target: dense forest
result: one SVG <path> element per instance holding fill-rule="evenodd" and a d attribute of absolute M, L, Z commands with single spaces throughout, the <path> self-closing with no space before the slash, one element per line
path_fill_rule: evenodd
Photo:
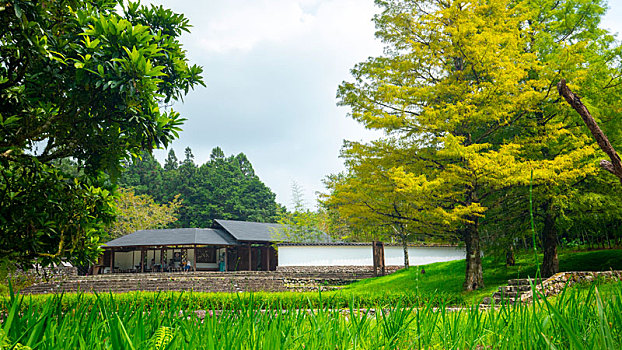
<path fill-rule="evenodd" d="M 174 227 L 211 227 L 213 219 L 224 219 L 263 222 L 277 222 L 278 213 L 285 209 L 275 201 L 275 194 L 259 178 L 255 173 L 251 163 L 243 153 L 227 157 L 219 146 L 213 149 L 208 161 L 200 166 L 196 164 L 191 150 L 188 146 L 185 150 L 184 160 L 179 161 L 173 149 L 170 150 L 163 166 L 149 153 L 143 154 L 141 158 L 131 163 L 126 163 L 124 171 L 119 181 L 120 187 L 133 188 L 137 195 L 149 195 L 158 203 L 166 203 L 172 201 L 179 193 L 182 205 L 178 210 L 178 220 L 170 225 Z"/>

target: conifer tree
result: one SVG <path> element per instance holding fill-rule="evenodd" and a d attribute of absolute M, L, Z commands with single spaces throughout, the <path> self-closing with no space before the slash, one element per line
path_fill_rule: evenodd
<path fill-rule="evenodd" d="M 179 167 L 179 161 L 176 156 L 174 149 L 171 148 L 168 154 L 164 164 L 164 170 L 168 171 L 175 170 Z"/>
<path fill-rule="evenodd" d="M 180 218 L 168 225 L 176 227 L 211 227 L 214 219 L 226 219 L 263 222 L 276 222 L 279 207 L 275 200 L 275 195 L 259 178 L 255 173 L 252 165 L 244 153 L 227 157 L 220 147 L 213 148 L 209 161 L 200 165 L 196 165 L 191 147 L 184 149 L 185 159 L 179 163 L 173 150 L 170 150 L 163 169 L 156 160 L 149 156 L 144 156 L 142 160 L 129 164 L 120 182 L 124 186 L 135 189 L 137 193 L 151 195 L 157 203 L 164 205 L 176 201 L 177 195 L 182 204 L 177 210 Z M 144 170 L 146 161 L 150 167 L 159 169 L 157 186 L 152 183 L 153 178 L 143 175 L 150 172 Z"/>

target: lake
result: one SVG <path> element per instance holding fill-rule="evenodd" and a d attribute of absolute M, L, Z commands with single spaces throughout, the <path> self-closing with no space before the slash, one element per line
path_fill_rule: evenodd
<path fill-rule="evenodd" d="M 371 244 L 367 246 L 278 246 L 278 266 L 373 266 Z M 454 247 L 409 247 L 409 261 L 411 266 L 422 265 L 437 262 L 465 259 L 465 252 L 464 248 Z M 385 265 L 403 265 L 403 251 L 402 247 L 394 246 L 385 246 Z"/>

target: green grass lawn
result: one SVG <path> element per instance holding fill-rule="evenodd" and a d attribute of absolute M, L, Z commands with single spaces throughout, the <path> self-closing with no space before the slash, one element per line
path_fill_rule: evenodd
<path fill-rule="evenodd" d="M 361 307 L 374 307 L 399 303 L 416 306 L 431 304 L 436 306 L 445 305 L 472 305 L 480 302 L 483 297 L 489 296 L 501 286 L 507 284 L 507 279 L 533 277 L 537 274 L 532 254 L 526 252 L 517 255 L 515 266 L 505 268 L 504 261 L 490 257 L 483 258 L 485 288 L 474 292 L 467 293 L 462 291 L 465 269 L 465 261 L 455 261 L 412 267 L 387 276 L 367 279 L 354 283 L 341 290 L 321 293 L 282 292 L 278 293 L 261 292 L 252 294 L 255 301 L 266 306 L 289 308 L 305 307 L 316 307 L 327 301 L 337 307 L 347 307 L 351 301 Z M 561 271 L 622 269 L 622 250 L 601 250 L 599 251 L 577 252 L 566 251 L 559 254 Z M 171 298 L 181 298 L 182 305 L 193 305 L 203 308 L 227 308 L 239 302 L 239 298 L 248 299 L 248 294 L 224 293 L 172 293 Z M 159 293 L 145 292 L 119 294 L 120 300 L 130 301 L 136 298 L 142 299 L 145 294 L 150 298 L 163 298 Z M 0 294 L 0 306 L 7 302 L 8 290 Z M 72 292 L 64 302 L 71 305 Z M 35 298 L 47 299 L 48 295 Z M 419 273 L 424 267 L 426 274 Z"/>
<path fill-rule="evenodd" d="M 507 284 L 508 279 L 532 277 L 536 276 L 536 267 L 533 255 L 527 252 L 516 255 L 516 266 L 506 267 L 503 261 L 490 257 L 484 257 L 483 262 L 484 282 L 486 287 L 480 290 L 469 293 L 462 292 L 462 286 L 465 276 L 465 260 L 439 263 L 413 267 L 407 270 L 402 270 L 387 276 L 363 280 L 347 286 L 343 291 L 359 294 L 388 294 L 397 293 L 418 294 L 424 297 L 430 295 L 452 295 L 466 304 L 478 303 L 484 296 L 489 296 L 501 286 Z M 622 249 L 581 252 L 564 251 L 559 254 L 560 271 L 599 271 L 612 269 L 617 270 L 622 269 Z M 421 268 L 425 269 L 425 274 L 420 274 Z M 542 254 L 537 260 L 542 261 Z"/>
<path fill-rule="evenodd" d="M 511 278 L 530 276 L 536 273 L 532 255 L 525 254 L 517 256 L 517 266 L 506 268 L 503 263 L 490 258 L 484 259 L 486 289 L 471 293 L 461 292 L 465 262 L 458 261 L 425 265 L 426 274 L 420 275 L 420 267 L 414 267 L 388 276 L 360 281 L 342 290 L 326 293 L 215 293 L 147 292 L 92 294 L 63 294 L 0 297 L 0 349 L 17 348 L 22 344 L 38 349 L 268 349 L 514 349 L 572 348 L 577 349 L 619 349 L 622 344 L 622 282 L 603 282 L 575 285 L 549 300 L 537 300 L 532 304 L 502 305 L 500 309 L 482 310 L 470 307 L 451 311 L 439 306 L 460 303 L 470 306 Z M 622 269 L 622 250 L 560 253 L 560 269 L 565 270 L 599 270 Z M 374 313 L 356 310 L 367 307 L 374 308 Z M 206 310 L 201 316 L 193 310 Z"/>
<path fill-rule="evenodd" d="M 503 305 L 498 309 L 482 310 L 470 307 L 455 310 L 437 309 L 431 304 L 412 307 L 396 303 L 370 311 L 357 309 L 355 302 L 344 307 L 339 301 L 336 305 L 329 300 L 313 309 L 302 307 L 285 310 L 279 305 L 268 306 L 250 293 L 213 312 L 196 303 L 182 298 L 192 293 L 136 293 L 95 295 L 91 294 L 52 295 L 43 297 L 12 297 L 0 310 L 0 349 L 25 349 L 21 344 L 33 349 L 319 349 L 619 349 L 622 345 L 622 282 L 611 282 L 604 284 L 587 284 L 570 287 L 557 297 L 555 302 L 539 300 L 532 304 Z M 193 310 L 206 310 L 200 314 Z"/>

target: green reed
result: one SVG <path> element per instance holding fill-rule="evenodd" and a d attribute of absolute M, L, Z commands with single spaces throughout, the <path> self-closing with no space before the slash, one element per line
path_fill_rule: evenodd
<path fill-rule="evenodd" d="M 251 295 L 241 297 L 224 309 L 207 309 L 204 317 L 194 311 L 200 308 L 187 304 L 186 294 L 158 293 L 152 298 L 143 298 L 138 294 L 129 299 L 113 294 L 67 296 L 60 294 L 43 299 L 12 295 L 0 311 L 0 348 L 65 349 L 473 349 L 482 348 L 505 349 L 619 349 L 622 345 L 622 283 L 604 285 L 607 294 L 603 296 L 595 284 L 587 288 L 569 288 L 553 300 L 538 299 L 531 305 L 502 305 L 496 310 L 480 310 L 476 306 L 455 310 L 446 308 L 441 301 L 419 307 L 404 306 L 399 301 L 391 306 L 379 303 L 373 308 L 361 308 L 361 303 L 353 298 L 344 309 L 339 301 L 319 296 L 320 302 L 309 300 L 307 306 L 287 309 Z M 75 299 L 70 303 L 64 302 L 67 297 Z"/>
<path fill-rule="evenodd" d="M 212 293 L 190 292 L 149 292 L 137 291 L 133 292 L 115 294 L 114 300 L 119 304 L 142 304 L 147 309 L 155 307 L 166 308 L 173 304 L 185 309 L 224 309 L 239 308 L 241 304 L 246 305 L 251 302 L 261 304 L 268 308 L 296 309 L 301 308 L 319 308 L 328 303 L 334 308 L 348 308 L 352 301 L 362 308 L 374 307 L 378 305 L 400 305 L 416 307 L 427 305 L 439 306 L 447 303 L 458 304 L 464 304 L 463 298 L 460 294 L 438 293 L 430 293 L 425 295 L 401 292 L 397 293 L 354 293 L 346 291 L 293 293 L 289 292 L 270 293 L 266 292 L 246 293 Z M 59 306 L 63 310 L 74 309 L 77 303 L 86 303 L 93 307 L 97 298 L 96 294 L 84 293 L 68 293 L 63 296 Z M 52 294 L 27 296 L 36 304 L 46 303 L 56 297 Z M 0 295 L 0 309 L 6 309 L 12 300 L 7 296 Z"/>

